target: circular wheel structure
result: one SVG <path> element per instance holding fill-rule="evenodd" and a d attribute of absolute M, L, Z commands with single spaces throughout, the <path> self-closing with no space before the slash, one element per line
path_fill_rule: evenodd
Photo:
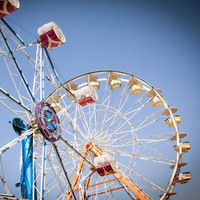
<path fill-rule="evenodd" d="M 179 172 L 180 166 L 186 164 L 181 162 L 182 152 L 177 150 L 181 143 L 180 139 L 186 135 L 185 133 L 180 133 L 177 126 L 180 122 L 180 116 L 172 114 L 178 110 L 169 106 L 161 94 L 161 90 L 155 88 L 145 81 L 131 74 L 117 71 L 99 71 L 85 74 L 72 79 L 62 85 L 72 93 L 68 93 L 63 87 L 59 87 L 46 98 L 46 102 L 55 97 L 57 101 L 53 102 L 60 105 L 58 113 L 60 120 L 62 132 L 62 136 L 92 164 L 98 169 L 98 165 L 94 161 L 96 157 L 109 153 L 113 155 L 117 162 L 118 166 L 115 173 L 109 173 L 104 169 L 105 175 L 97 170 L 93 173 L 93 167 L 83 160 L 77 160 L 77 155 L 71 149 L 64 149 L 62 141 L 57 142 L 58 147 L 64 151 L 63 154 L 71 158 L 66 158 L 66 162 L 65 166 L 68 166 L 68 173 L 71 178 L 72 186 L 79 200 L 84 196 L 83 191 L 86 187 L 86 196 L 90 199 L 116 199 L 117 190 L 122 191 L 126 194 L 123 198 L 137 199 L 148 199 L 161 197 L 161 199 L 166 199 L 171 195 L 175 194 L 173 190 L 176 182 L 175 177 Z M 99 99 L 95 102 L 82 105 L 82 101 L 71 95 L 74 94 L 75 96 L 89 86 L 94 87 Z M 102 163 L 102 166 L 106 165 Z"/>
<path fill-rule="evenodd" d="M 162 94 L 161 89 L 156 88 L 147 82 L 136 76 L 128 73 L 108 70 L 92 72 L 75 77 L 64 83 L 60 82 L 46 47 L 40 40 L 27 46 L 5 21 L 1 20 L 0 28 L 1 40 L 0 52 L 1 56 L 1 64 L 5 62 L 5 67 L 2 71 L 3 77 L 0 84 L 0 103 L 11 111 L 16 118 L 12 121 L 13 127 L 18 136 L 10 142 L 0 147 L 0 175 L 3 186 L 0 190 L 0 198 L 7 198 L 17 199 L 11 194 L 13 183 L 10 182 L 9 175 L 10 163 L 13 157 L 20 157 L 21 162 L 19 177 L 20 181 L 16 186 L 21 187 L 21 198 L 30 200 L 49 199 L 133 199 L 168 199 L 175 194 L 174 187 L 177 182 L 186 183 L 190 178 L 190 173 L 181 173 L 181 168 L 188 163 L 182 162 L 182 155 L 190 149 L 190 143 L 181 141 L 187 134 L 179 131 L 178 125 L 182 122 L 180 116 L 175 114 L 177 109 L 168 105 Z M 12 84 L 7 84 L 6 69 Z M 48 44 L 51 48 L 56 45 L 52 43 Z M 18 154 L 21 147 L 22 155 Z M 48 36 L 43 35 L 39 38 Z"/>

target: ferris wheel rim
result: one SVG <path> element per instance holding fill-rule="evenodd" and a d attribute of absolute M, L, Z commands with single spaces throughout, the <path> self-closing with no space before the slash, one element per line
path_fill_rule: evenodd
<path fill-rule="evenodd" d="M 50 96 L 52 96 L 57 92 L 64 86 L 65 86 L 69 83 L 77 80 L 90 75 L 95 74 L 112 73 L 118 73 L 121 75 L 125 75 L 131 77 L 133 77 L 137 79 L 144 84 L 148 86 L 149 86 L 150 89 L 154 90 L 159 97 L 163 100 L 165 104 L 165 108 L 168 108 L 170 111 L 170 107 L 167 103 L 163 96 L 161 95 L 160 94 L 155 87 L 154 87 L 149 83 L 138 77 L 129 73 L 124 72 L 120 71 L 112 70 L 102 70 L 98 71 L 94 71 L 86 73 L 83 74 L 75 77 L 67 81 L 57 88 L 44 99 L 47 100 L 48 100 Z M 171 175 L 170 180 L 167 186 L 167 189 L 161 198 L 161 199 L 165 197 L 172 187 L 173 188 L 174 188 L 175 182 L 173 182 L 173 180 L 175 176 L 178 171 L 178 167 L 177 163 L 179 163 L 181 159 L 181 155 L 178 151 L 177 153 L 176 160 L 175 168 L 174 166 L 173 171 Z M 178 127 L 175 122 L 176 135 L 177 134 L 178 136 L 179 132 Z M 171 116 L 173 116 L 173 113 L 169 111 Z"/>

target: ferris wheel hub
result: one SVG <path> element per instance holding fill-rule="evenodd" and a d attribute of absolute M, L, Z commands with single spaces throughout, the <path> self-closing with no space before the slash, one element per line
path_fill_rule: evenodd
<path fill-rule="evenodd" d="M 58 141 L 61 136 L 61 133 L 60 122 L 55 110 L 54 109 L 49 103 L 45 101 L 41 101 L 36 105 L 35 114 L 36 119 L 36 123 L 40 132 L 44 137 L 46 139 L 51 142 L 55 142 Z"/>

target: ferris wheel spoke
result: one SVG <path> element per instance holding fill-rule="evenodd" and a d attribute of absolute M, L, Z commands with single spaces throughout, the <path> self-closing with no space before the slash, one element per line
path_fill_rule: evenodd
<path fill-rule="evenodd" d="M 126 122 L 122 125 L 116 130 L 111 134 L 107 136 L 109 137 L 106 139 L 110 139 L 113 135 L 118 134 L 135 125 L 139 123 L 139 126 L 138 124 L 137 128 L 134 129 L 134 132 L 136 132 L 156 122 L 164 118 L 164 116 L 160 117 L 161 118 L 154 119 L 148 123 L 142 126 L 141 125 L 149 119 L 152 119 L 150 118 L 158 113 L 156 112 L 157 113 L 149 114 L 151 115 L 145 117 L 145 118 L 139 120 L 139 121 L 132 123 L 134 124 L 130 124 L 127 126 L 123 126 L 126 125 L 127 122 Z M 160 112 L 159 110 L 158 112 Z"/>
<path fill-rule="evenodd" d="M 95 135 L 97 133 L 97 129 L 96 129 L 98 126 L 99 122 L 96 121 L 96 104 L 94 105 L 90 105 L 89 108 L 89 120 L 91 133 L 91 137 Z M 95 124 L 96 123 L 98 124 Z"/>
<path fill-rule="evenodd" d="M 69 132 L 68 130 L 63 128 L 62 126 L 61 129 L 66 133 L 62 135 L 64 136 L 61 137 L 65 138 L 65 135 L 69 135 L 68 134 L 72 136 L 73 138 L 75 134 L 76 135 L 76 139 L 81 142 L 84 142 L 84 138 L 85 137 L 81 138 L 81 134 L 83 134 L 83 132 L 81 131 L 80 132 L 77 130 L 81 130 L 78 128 L 76 131 L 75 130 L 72 134 L 70 130 Z"/>
<path fill-rule="evenodd" d="M 118 108 L 116 114 L 114 114 L 110 119 L 106 120 L 109 121 L 113 118 L 112 122 L 111 123 L 111 127 L 117 123 L 120 117 L 121 119 L 123 117 L 121 113 L 119 117 L 119 114 L 122 110 L 128 100 L 128 99 L 130 95 L 129 93 L 125 100 L 123 100 L 123 104 Z M 125 117 L 125 112 L 124 115 Z M 117 118 L 118 116 L 118 120 Z"/>
<path fill-rule="evenodd" d="M 135 130 L 137 131 L 141 129 L 154 123 L 164 118 L 166 116 L 162 116 L 158 118 L 152 119 L 152 117 L 153 117 L 157 114 L 161 112 L 163 110 L 160 110 L 156 112 L 137 122 L 137 123 L 141 122 L 136 128 Z M 147 120 L 151 120 L 150 119 L 152 120 L 148 123 L 144 124 Z"/>
<path fill-rule="evenodd" d="M 50 183 L 54 181 L 55 183 L 53 183 L 53 186 L 51 186 L 49 191 L 45 194 L 47 195 L 55 188 L 59 185 L 60 189 L 63 192 L 61 193 L 65 193 L 65 190 L 66 184 L 63 184 L 62 180 L 60 180 L 61 174 L 63 172 L 59 171 L 58 172 L 59 167 L 55 165 L 55 161 L 52 162 L 52 161 L 48 155 L 47 160 L 48 158 L 48 162 L 52 171 L 53 171 L 54 177 L 47 183 L 46 184 L 47 188 L 49 184 L 50 186 Z M 58 181 L 56 182 L 55 182 L 55 178 Z M 67 167 L 66 165 L 65 167 Z"/>
<path fill-rule="evenodd" d="M 119 111 L 121 111 L 125 105 L 131 94 L 130 93 L 126 94 L 127 86 L 128 88 L 128 84 L 127 82 L 123 89 L 119 97 L 120 98 L 117 109 Z"/>
<path fill-rule="evenodd" d="M 126 118 L 126 113 L 127 115 L 126 111 L 125 113 L 120 115 L 116 113 L 116 115 L 115 119 L 114 119 L 112 123 L 111 121 L 111 125 L 108 128 L 108 129 L 103 132 L 105 133 L 101 133 L 106 135 L 107 135 L 107 134 L 112 127 L 113 126 L 117 123 L 118 123 L 116 130 L 117 131 L 112 131 L 115 132 L 111 135 L 109 137 L 115 134 L 116 133 L 120 132 L 126 129 L 131 127 L 137 123 L 138 122 L 136 122 L 132 124 L 129 123 L 129 122 L 143 107 L 144 109 L 144 106 L 148 104 L 149 101 L 146 102 L 139 108 L 135 110 L 134 109 L 134 114 L 131 114 L 131 117 L 127 118 L 127 120 L 122 124 L 121 124 L 124 118 Z M 130 124 L 124 128 L 124 127 L 126 123 L 128 123 Z M 139 101 L 137 101 L 135 105 L 134 103 L 135 106 Z M 130 115 L 130 113 L 127 114 Z M 117 117 L 119 118 L 116 119 L 116 118 Z"/>
<path fill-rule="evenodd" d="M 100 107 L 97 114 L 96 121 L 96 123 L 99 119 L 100 113 L 101 115 L 101 110 L 103 105 L 106 104 L 106 101 L 109 101 L 110 96 L 109 94 L 106 98 L 105 95 L 106 97 L 106 93 L 108 89 L 108 81 L 106 81 L 106 83 L 105 90 L 104 90 L 100 104 Z M 112 92 L 111 90 L 110 92 Z"/>
<path fill-rule="evenodd" d="M 168 158 L 160 157 L 151 156 L 139 154 L 138 153 L 126 152 L 121 150 L 117 150 L 115 149 L 111 151 L 115 152 L 117 154 L 127 157 L 132 157 L 138 159 L 149 161 L 156 162 L 168 165 L 170 165 L 170 166 L 176 163 L 176 161 Z"/>
<path fill-rule="evenodd" d="M 132 116 L 129 118 L 129 120 L 133 118 L 145 105 L 149 103 L 149 100 L 138 107 L 139 108 L 133 109 L 133 108 L 137 106 L 139 104 L 140 104 L 143 99 L 146 95 L 146 93 L 142 95 L 135 103 L 130 106 L 129 107 L 126 111 L 124 111 L 122 116 L 121 115 L 119 119 L 115 121 L 114 121 L 115 123 L 119 121 L 118 120 L 120 120 L 122 117 L 127 115 L 127 116 L 130 115 Z M 112 123 L 113 126 L 115 124 L 113 123 Z"/>
<path fill-rule="evenodd" d="M 85 114 L 83 110 L 83 109 L 78 106 L 77 107 L 77 111 L 78 115 L 77 118 L 79 118 L 81 122 L 82 126 L 84 130 L 84 132 L 85 138 L 89 138 L 90 133 L 91 135 L 90 131 L 89 124 L 88 125 L 89 121 L 89 120 L 86 119 Z"/>
<path fill-rule="evenodd" d="M 131 127 L 140 122 L 143 123 L 143 121 L 147 120 L 148 119 L 157 113 L 149 114 L 151 115 L 144 117 L 146 118 L 140 119 L 141 120 L 135 122 L 131 124 L 130 122 L 132 118 L 136 116 L 141 110 L 142 109 L 150 102 L 148 101 L 144 103 L 131 117 L 127 118 L 127 121 L 122 124 L 121 125 L 122 119 L 120 116 L 121 121 L 118 125 L 116 129 L 117 130 L 119 130 L 116 132 L 123 130 L 127 129 L 127 128 Z M 130 125 L 126 126 L 124 126 L 128 123 Z"/>
<path fill-rule="evenodd" d="M 113 148 L 120 147 L 123 142 L 123 146 L 132 145 L 130 146 L 138 145 L 155 143 L 169 141 L 171 137 L 170 136 L 174 135 L 174 133 L 168 133 L 153 135 L 144 137 L 140 137 L 124 139 L 122 138 L 126 138 L 126 136 L 130 135 L 130 132 L 129 132 L 126 134 L 122 134 L 122 136 L 114 139 L 110 140 L 110 145 L 113 145 Z M 160 138 L 164 136 L 168 136 L 168 137 Z M 126 133 L 125 130 L 123 133 Z"/>
<path fill-rule="evenodd" d="M 145 144 L 143 145 L 143 149 L 138 152 L 142 153 L 147 151 L 145 150 L 147 150 L 153 154 L 153 153 L 158 156 L 168 158 L 169 159 L 166 155 L 159 151 L 159 149 L 165 147 L 165 145 L 167 145 L 166 141 L 164 144 L 162 142 L 159 146 L 155 146 L 157 147 L 155 148 L 152 147 L 156 144 L 150 145 L 152 146 Z"/>
<path fill-rule="evenodd" d="M 150 138 L 157 138 L 165 136 L 169 136 L 167 137 L 169 138 L 176 133 L 172 132 L 169 132 L 169 133 L 156 134 L 156 135 L 154 134 L 142 137 L 133 138 L 121 140 L 123 137 L 123 135 L 120 139 L 119 137 L 119 140 L 116 139 L 111 142 L 114 143 L 123 142 L 132 141 L 137 141 L 139 142 L 140 140 L 144 140 L 144 141 L 149 139 Z"/>
<path fill-rule="evenodd" d="M 145 181 L 151 184 L 152 186 L 153 187 L 161 192 L 165 192 L 165 190 L 156 184 L 146 178 L 138 173 L 129 168 L 121 163 L 119 163 L 119 165 L 125 168 L 130 172 L 134 174 Z"/>
<path fill-rule="evenodd" d="M 157 156 L 166 157 L 165 154 L 164 154 L 157 150 L 157 149 L 162 148 L 169 143 L 166 142 L 171 142 L 170 139 L 166 138 L 167 139 L 163 139 L 153 140 L 149 141 L 149 140 L 144 142 L 138 141 L 136 142 L 138 143 L 132 143 L 132 146 L 139 145 L 140 149 L 138 152 L 139 153 L 146 152 L 147 150 L 152 153 L 156 154 Z M 126 143 L 124 143 L 123 147 L 126 147 Z M 114 147 L 117 148 L 121 146 L 114 146 L 113 149 Z M 154 149 L 153 147 L 156 145 L 156 146 Z M 159 143 L 159 147 L 158 145 Z"/>
<path fill-rule="evenodd" d="M 103 132 L 102 131 L 104 127 L 107 116 L 108 114 L 109 116 L 108 110 L 112 94 L 112 91 L 111 91 L 109 96 L 108 97 L 108 103 L 107 104 L 103 103 L 106 105 L 101 105 L 99 110 L 99 114 L 100 112 L 102 116 L 102 124 L 100 128 L 99 127 L 99 132 Z"/>
<path fill-rule="evenodd" d="M 74 132 L 76 132 L 78 129 L 78 133 L 79 131 L 82 135 L 83 137 L 84 135 L 84 131 L 82 131 L 82 130 L 76 122 L 76 121 L 78 117 L 77 115 L 78 111 L 76 103 L 75 102 L 72 104 L 73 108 L 73 113 L 71 114 L 69 114 L 69 108 L 67 109 L 65 109 L 64 115 L 65 115 L 69 122 L 71 127 L 72 127 Z"/>
<path fill-rule="evenodd" d="M 67 140 L 66 140 L 61 137 L 62 142 L 66 145 L 73 151 L 77 154 L 76 155 L 80 156 L 81 158 L 82 159 L 87 162 L 90 166 L 91 167 L 95 168 L 94 167 L 94 166 L 91 162 L 87 160 L 85 156 L 83 155 L 78 151 L 71 145 L 69 144 Z"/>
<path fill-rule="evenodd" d="M 108 90 L 108 94 L 110 94 L 104 99 L 106 100 L 102 99 L 102 102 L 99 107 L 98 112 L 98 116 L 96 117 L 96 121 L 95 123 L 97 128 L 95 129 L 97 130 L 96 133 L 97 134 L 102 131 L 103 127 L 104 127 L 105 121 L 109 106 L 111 99 L 112 93 L 112 89 L 110 92 L 108 89 L 108 84 L 106 86 L 107 91 Z M 99 120 L 101 121 L 101 120 L 103 121 L 100 127 L 98 127 L 99 123 L 98 124 Z M 104 98 L 106 94 L 106 90 L 105 90 L 104 95 L 103 99 Z M 103 119 L 100 119 L 100 116 L 101 114 L 101 118 Z"/>
<path fill-rule="evenodd" d="M 154 140 L 142 141 L 137 141 L 137 143 L 133 143 L 133 142 L 131 139 L 130 141 L 123 144 L 123 148 L 124 147 L 131 147 L 139 145 L 151 144 L 156 143 L 169 141 L 169 139 L 162 139 L 158 140 Z M 122 145 L 118 144 L 120 145 L 111 145 L 113 144 L 109 145 L 113 147 L 111 148 L 120 148 Z M 119 142 L 120 144 L 120 141 Z"/>
<path fill-rule="evenodd" d="M 103 188 L 108 199 L 110 197 L 110 198 L 114 198 L 111 187 L 111 185 L 106 186 L 106 183 L 105 185 L 104 183 Z M 107 181 L 108 181 L 107 177 L 106 180 Z M 103 183 L 103 180 L 102 181 Z M 103 192 L 102 191 L 102 193 L 103 193 Z M 111 194 L 112 195 L 110 195 L 110 194 Z"/>
<path fill-rule="evenodd" d="M 116 100 L 112 107 L 110 107 L 111 96 L 113 92 L 113 90 L 111 90 L 109 97 L 108 95 L 109 99 L 109 100 L 107 104 L 104 103 L 104 106 L 99 107 L 102 109 L 104 107 L 105 107 L 105 111 L 106 110 L 103 118 L 102 127 L 101 125 L 99 133 L 100 132 L 102 132 L 104 125 L 108 120 L 108 117 L 112 114 L 110 113 L 114 112 L 112 111 L 117 109 L 115 108 L 118 102 L 119 102 L 118 108 L 119 107 L 121 108 L 116 110 L 118 110 L 117 112 L 119 113 L 125 104 L 128 98 L 125 99 L 122 105 L 121 105 L 123 97 L 124 94 L 128 84 L 126 84 L 126 85 L 119 96 Z M 109 112 L 108 113 L 108 108 L 110 108 Z M 112 120 L 114 121 L 116 118 L 116 117 Z M 103 110 L 101 111 L 102 113 L 103 115 Z M 114 116 L 110 117 L 113 118 L 113 117 Z"/>
<path fill-rule="evenodd" d="M 64 122 L 64 125 L 67 121 L 65 120 L 68 120 L 70 125 L 73 129 L 73 134 L 71 134 L 69 130 L 68 132 L 66 128 L 65 130 L 63 127 L 61 127 L 62 129 L 63 130 L 73 136 L 74 135 L 76 135 L 80 141 L 81 139 L 82 141 L 81 136 L 84 140 L 85 138 L 85 131 L 84 133 L 78 124 L 77 124 L 75 120 L 76 120 L 77 116 L 73 119 L 68 113 L 67 109 L 64 109 L 64 113 L 63 111 L 60 115 L 57 116 L 63 117 L 61 118 L 66 117 L 66 119 L 60 123 L 63 124 Z"/>

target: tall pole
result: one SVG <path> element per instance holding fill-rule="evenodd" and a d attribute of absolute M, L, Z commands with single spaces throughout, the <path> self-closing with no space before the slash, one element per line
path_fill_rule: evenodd
<path fill-rule="evenodd" d="M 41 191 L 40 200 L 44 200 L 45 183 L 45 175 L 46 171 L 45 173 L 46 161 L 46 143 L 45 139 L 43 139 L 43 143 L 42 156 L 42 163 L 41 180 Z M 44 99 L 44 48 L 42 44 L 39 45 L 41 45 L 40 50 L 40 101 L 43 101 Z"/>

